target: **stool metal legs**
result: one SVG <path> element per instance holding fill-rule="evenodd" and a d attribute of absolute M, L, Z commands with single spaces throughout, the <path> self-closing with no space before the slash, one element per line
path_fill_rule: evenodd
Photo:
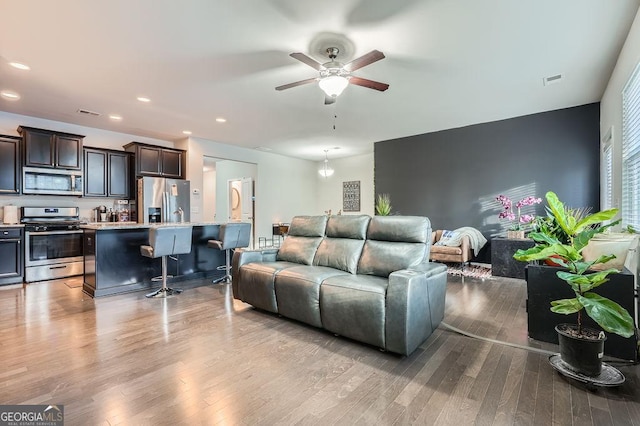
<path fill-rule="evenodd" d="M 180 294 L 182 291 L 182 289 L 175 289 L 167 287 L 167 256 L 161 256 L 162 264 L 162 286 L 157 290 L 153 292 L 145 295 L 148 298 L 163 298 L 175 294 Z"/>
<path fill-rule="evenodd" d="M 225 253 L 226 262 L 224 266 L 225 267 L 218 267 L 218 269 L 224 269 L 225 271 L 225 275 L 221 277 L 214 280 L 213 281 L 214 284 L 221 283 L 231 283 L 232 279 L 231 273 L 230 254 L 231 250 L 226 248 Z"/>

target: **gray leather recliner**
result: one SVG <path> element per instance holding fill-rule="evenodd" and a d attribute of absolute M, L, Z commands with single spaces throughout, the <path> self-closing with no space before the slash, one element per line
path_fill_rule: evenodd
<path fill-rule="evenodd" d="M 412 353 L 438 326 L 444 316 L 446 285 L 446 265 L 428 261 L 432 230 L 428 218 L 412 216 L 387 216 L 343 215 L 339 216 L 299 216 L 292 219 L 288 235 L 280 248 L 254 251 L 241 250 L 236 252 L 233 259 L 233 289 L 234 297 L 261 309 L 323 328 L 337 334 L 404 355 Z"/>

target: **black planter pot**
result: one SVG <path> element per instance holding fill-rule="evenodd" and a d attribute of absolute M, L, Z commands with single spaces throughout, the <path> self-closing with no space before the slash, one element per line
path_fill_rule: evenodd
<path fill-rule="evenodd" d="M 602 369 L 602 358 L 604 354 L 604 342 L 607 337 L 590 338 L 592 337 L 577 337 L 566 331 L 573 330 L 577 332 L 578 326 L 574 324 L 560 324 L 555 327 L 558 334 L 561 359 L 573 370 L 577 373 L 587 376 L 596 376 L 600 374 Z M 596 337 L 601 331 L 584 327 L 581 330 L 591 333 Z"/>

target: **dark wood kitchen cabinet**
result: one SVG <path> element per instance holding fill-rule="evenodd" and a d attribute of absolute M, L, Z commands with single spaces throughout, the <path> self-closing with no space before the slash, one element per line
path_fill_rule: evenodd
<path fill-rule="evenodd" d="M 23 141 L 24 165 L 32 167 L 40 167 L 57 168 L 78 170 L 82 170 L 82 149 L 84 136 L 22 126 L 20 126 L 17 131 L 22 135 Z"/>
<path fill-rule="evenodd" d="M 21 180 L 20 175 L 21 166 L 20 155 L 20 137 L 0 135 L 0 194 L 20 194 L 20 184 Z"/>
<path fill-rule="evenodd" d="M 131 142 L 123 147 L 126 151 L 134 153 L 133 163 L 136 176 L 149 176 L 185 179 L 185 172 L 186 156 L 184 150 L 162 147 L 135 142 Z"/>
<path fill-rule="evenodd" d="M 24 247 L 24 229 L 21 227 L 0 227 L 0 285 L 19 283 L 23 282 Z"/>
<path fill-rule="evenodd" d="M 130 189 L 131 185 L 130 178 L 130 161 L 131 153 L 112 150 L 93 148 L 84 148 L 84 168 L 85 172 L 84 183 L 84 196 L 89 197 L 111 197 L 125 199 L 130 198 Z"/>

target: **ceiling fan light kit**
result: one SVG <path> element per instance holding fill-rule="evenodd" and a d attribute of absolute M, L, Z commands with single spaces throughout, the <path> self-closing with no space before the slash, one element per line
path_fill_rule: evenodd
<path fill-rule="evenodd" d="M 319 86 L 324 92 L 328 96 L 332 97 L 336 97 L 340 95 L 348 85 L 348 78 L 343 76 L 335 75 L 331 75 L 321 79 L 319 82 Z"/>
<path fill-rule="evenodd" d="M 326 95 L 325 104 L 330 104 L 334 103 L 336 98 L 340 95 L 349 84 L 353 84 L 380 91 L 384 91 L 388 89 L 388 84 L 362 78 L 351 76 L 351 72 L 385 58 L 384 54 L 378 50 L 374 50 L 346 64 L 336 61 L 339 50 L 337 47 L 330 47 L 325 50 L 330 60 L 331 61 L 321 64 L 303 53 L 296 52 L 289 55 L 298 60 L 315 69 L 319 72 L 319 76 L 315 78 L 311 78 L 292 83 L 286 84 L 275 88 L 279 91 L 306 84 L 316 82 Z"/>

